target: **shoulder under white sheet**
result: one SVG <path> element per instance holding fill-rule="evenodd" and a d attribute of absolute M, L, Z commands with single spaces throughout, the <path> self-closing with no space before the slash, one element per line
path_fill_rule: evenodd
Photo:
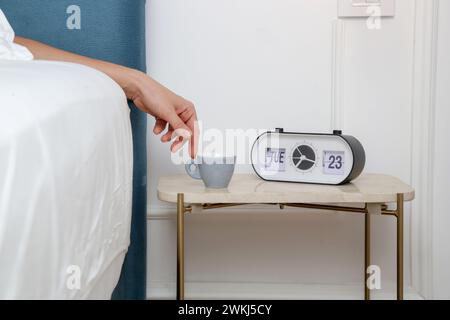
<path fill-rule="evenodd" d="M 15 60 L 32 60 L 33 56 L 30 51 L 26 48 L 15 43 L 14 42 L 15 37 L 15 33 L 4 14 L 0 7 L 0 59 Z"/>
<path fill-rule="evenodd" d="M 132 139 L 128 106 L 123 92 L 117 84 L 106 76 L 92 69 L 74 64 L 36 61 L 0 61 L 0 299 L 76 299 L 93 298 L 108 299 L 117 282 L 125 254 L 129 244 L 131 213 L 132 175 Z"/>

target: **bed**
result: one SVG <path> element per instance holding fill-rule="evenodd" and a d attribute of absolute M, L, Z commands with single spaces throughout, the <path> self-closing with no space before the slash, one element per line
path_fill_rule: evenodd
<path fill-rule="evenodd" d="M 0 299 L 145 299 L 146 273 L 146 115 L 126 100 L 122 91 L 111 79 L 93 69 L 73 64 L 35 61 L 17 62 L 0 62 L 0 181 Z M 0 6 L 18 35 L 35 39 L 63 49 L 139 69 L 145 71 L 145 0 L 110 0 L 94 1 L 84 0 L 64 1 L 0 0 Z M 68 21 L 73 13 L 69 8 L 74 5 L 81 9 L 81 29 L 68 28 Z"/>
<path fill-rule="evenodd" d="M 73 64 L 35 61 L 0 61 L 0 250 L 1 254 L 0 271 L 0 299 L 109 299 L 118 280 L 130 237 L 132 182 L 132 138 L 129 117 L 130 112 L 123 92 L 117 84 L 106 76 L 92 69 Z M 75 280 L 78 271 L 80 278 L 79 284 L 70 282 L 71 277 Z"/>

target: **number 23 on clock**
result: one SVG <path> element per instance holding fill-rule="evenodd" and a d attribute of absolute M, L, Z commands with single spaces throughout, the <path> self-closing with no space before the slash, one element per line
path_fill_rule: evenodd
<path fill-rule="evenodd" d="M 324 174 L 335 175 L 343 175 L 345 172 L 345 152 L 341 151 L 324 151 L 323 166 L 323 170 Z"/>

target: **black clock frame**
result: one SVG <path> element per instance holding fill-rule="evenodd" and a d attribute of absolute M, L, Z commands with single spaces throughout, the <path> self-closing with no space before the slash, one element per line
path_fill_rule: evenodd
<path fill-rule="evenodd" d="M 364 148 L 359 140 L 352 136 L 348 135 L 343 135 L 341 130 L 335 130 L 332 134 L 322 133 L 313 133 L 291 132 L 286 132 L 282 129 L 279 128 L 274 131 L 269 131 L 264 133 L 257 137 L 257 138 L 253 144 L 251 151 L 252 155 L 255 147 L 260 138 L 265 135 L 275 134 L 296 135 L 321 136 L 330 136 L 339 137 L 345 141 L 349 146 L 353 154 L 353 162 L 352 167 L 348 175 L 342 182 L 336 185 L 341 185 L 346 184 L 357 178 L 361 174 L 364 169 L 366 161 L 366 157 Z M 285 182 L 287 181 L 274 180 L 270 180 L 266 179 L 259 174 L 258 173 L 252 160 L 252 166 L 257 176 L 266 181 L 279 182 Z M 331 185 L 326 183 L 300 182 L 290 181 L 289 183 L 301 183 L 310 184 L 327 185 Z"/>

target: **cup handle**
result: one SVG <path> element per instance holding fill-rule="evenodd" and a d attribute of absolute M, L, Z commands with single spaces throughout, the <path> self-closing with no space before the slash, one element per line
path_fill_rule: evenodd
<path fill-rule="evenodd" d="M 185 165 L 185 169 L 188 175 L 194 179 L 201 180 L 201 177 L 198 164 L 195 164 L 193 161 Z"/>

